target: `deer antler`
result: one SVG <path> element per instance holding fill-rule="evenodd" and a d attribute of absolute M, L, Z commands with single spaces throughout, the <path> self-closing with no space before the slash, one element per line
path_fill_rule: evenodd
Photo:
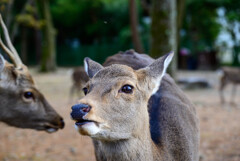
<path fill-rule="evenodd" d="M 3 21 L 1 14 L 0 15 L 0 21 L 2 29 L 4 34 L 5 40 L 7 44 L 7 45 L 8 46 L 4 45 L 0 35 L 0 45 L 4 51 L 5 51 L 7 55 L 8 54 L 10 58 L 13 62 L 16 67 L 17 68 L 21 68 L 22 62 L 19 56 L 10 39 L 10 37 L 8 31 L 4 22 Z"/>

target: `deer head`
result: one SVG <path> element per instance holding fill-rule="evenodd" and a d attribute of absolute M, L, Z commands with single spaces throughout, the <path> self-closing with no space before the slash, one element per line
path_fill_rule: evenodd
<path fill-rule="evenodd" d="M 64 128 L 64 123 L 62 118 L 52 107 L 47 101 L 37 88 L 32 77 L 27 68 L 22 62 L 11 42 L 9 36 L 8 31 L 0 14 L 0 21 L 2 29 L 4 34 L 5 40 L 7 45 L 5 45 L 0 36 L 0 45 L 3 51 L 9 56 L 13 63 L 12 65 L 4 59 L 0 53 L 0 117 L 0 121 L 7 123 L 9 125 L 21 128 L 29 128 L 39 130 L 45 130 L 48 132 L 52 132 L 56 131 L 60 128 Z"/>
<path fill-rule="evenodd" d="M 84 63 L 86 72 L 90 78 L 90 80 L 84 89 L 86 96 L 81 99 L 78 104 L 72 106 L 72 111 L 71 115 L 74 120 L 77 128 L 81 134 L 90 136 L 95 139 L 112 141 L 117 140 L 127 139 L 131 137 L 137 137 L 149 128 L 149 118 L 147 106 L 149 98 L 158 90 L 160 83 L 173 56 L 173 52 L 156 60 L 151 64 L 144 68 L 136 70 L 125 65 L 115 64 L 105 67 L 104 67 L 88 58 L 85 58 Z"/>

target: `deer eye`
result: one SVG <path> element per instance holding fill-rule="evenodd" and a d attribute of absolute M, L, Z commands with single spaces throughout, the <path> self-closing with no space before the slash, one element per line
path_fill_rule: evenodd
<path fill-rule="evenodd" d="M 129 85 L 126 85 L 122 86 L 122 87 L 120 91 L 121 92 L 128 94 L 131 94 L 133 91 L 133 86 Z"/>
<path fill-rule="evenodd" d="M 23 93 L 25 94 L 23 95 L 25 99 L 33 99 L 34 97 L 33 93 L 28 91 Z"/>
<path fill-rule="evenodd" d="M 82 89 L 85 95 L 87 95 L 88 91 L 88 88 L 85 87 Z"/>

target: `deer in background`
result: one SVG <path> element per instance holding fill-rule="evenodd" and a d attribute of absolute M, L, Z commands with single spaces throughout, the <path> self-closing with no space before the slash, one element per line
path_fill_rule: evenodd
<path fill-rule="evenodd" d="M 132 160 L 141 161 L 198 161 L 199 129 L 198 120 L 194 105 L 189 101 L 181 90 L 177 86 L 172 78 L 167 74 L 165 74 L 167 67 L 171 61 L 173 53 L 168 54 L 156 60 L 154 60 L 146 55 L 138 54 L 130 50 L 123 54 L 119 53 L 111 58 L 125 57 L 126 61 L 110 63 L 112 62 L 105 63 L 106 68 L 96 62 L 88 58 L 84 60 L 86 72 L 90 78 L 83 90 L 86 96 L 79 100 L 79 103 L 72 107 L 71 117 L 76 121 L 75 126 L 81 134 L 89 136 L 93 139 L 97 161 L 128 161 Z M 145 67 L 138 62 L 144 62 Z M 135 61 L 135 58 L 140 58 L 140 60 Z"/>
<path fill-rule="evenodd" d="M 69 101 L 70 100 L 73 98 L 75 92 L 76 94 L 77 92 L 78 99 L 82 98 L 84 95 L 83 91 L 82 90 L 86 83 L 89 79 L 89 78 L 86 73 L 83 67 L 77 67 L 79 68 L 75 68 L 71 76 L 72 80 L 72 84 L 73 83 L 70 89 L 70 97 Z"/>
<path fill-rule="evenodd" d="M 47 101 L 37 88 L 32 77 L 27 68 L 22 62 L 16 50 L 13 46 L 10 39 L 8 31 L 0 14 L 0 21 L 6 43 L 5 45 L 0 36 L 0 45 L 3 51 L 9 56 L 13 63 L 12 65 L 4 59 L 0 53 L 0 121 L 5 123 L 9 125 L 21 128 L 27 128 L 39 130 L 44 130 L 48 132 L 54 132 L 64 127 L 64 123 L 62 118 L 53 108 Z"/>
<path fill-rule="evenodd" d="M 239 83 L 240 85 L 240 68 L 232 67 L 224 67 L 221 69 L 220 86 L 219 90 L 221 102 L 223 105 L 225 102 L 223 91 L 227 84 L 233 84 L 233 86 L 231 100 L 230 102 L 233 104 L 234 104 L 234 98 L 236 94 L 236 88 Z"/>

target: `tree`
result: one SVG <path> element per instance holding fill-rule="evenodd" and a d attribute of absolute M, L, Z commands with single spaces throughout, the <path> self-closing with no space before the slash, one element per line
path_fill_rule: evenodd
<path fill-rule="evenodd" d="M 49 0 L 40 0 L 38 1 L 42 9 L 42 14 L 44 21 L 45 19 L 45 24 L 43 27 L 43 41 L 42 46 L 43 44 L 43 50 L 41 58 L 41 64 L 40 71 L 46 72 L 47 71 L 54 71 L 56 68 L 56 41 L 55 43 L 56 32 L 53 26 L 51 17 L 49 4 Z"/>
<path fill-rule="evenodd" d="M 29 45 L 28 37 L 29 29 L 40 30 L 42 23 L 42 21 L 37 19 L 36 20 L 37 10 L 35 0 L 27 0 L 24 5 L 24 6 L 19 14 L 16 15 L 16 21 L 14 24 L 13 36 L 16 35 L 16 30 L 17 32 L 18 28 L 21 28 L 20 36 L 21 38 L 21 56 L 24 63 L 27 63 L 28 54 L 27 50 Z M 37 49 L 36 52 L 38 52 Z"/>
<path fill-rule="evenodd" d="M 177 46 L 176 39 L 177 41 L 176 34 L 177 27 L 176 22 L 176 14 L 177 16 L 176 9 L 176 0 L 152 0 L 151 15 L 152 20 L 151 29 L 151 44 L 150 55 L 155 58 L 160 56 L 161 55 L 168 53 L 171 51 L 177 52 L 176 51 Z M 173 76 L 174 75 L 174 71 L 176 71 L 176 62 L 177 54 L 175 54 L 175 56 L 172 62 L 172 64 L 170 68 L 170 74 L 171 72 Z"/>
<path fill-rule="evenodd" d="M 233 51 L 232 55 L 233 59 L 233 65 L 235 66 L 239 66 L 240 64 L 239 56 L 240 54 L 240 41 L 238 37 L 237 36 L 237 32 L 240 33 L 240 9 L 239 11 L 240 1 L 238 0 L 225 0 L 223 4 L 221 5 L 224 7 L 226 22 L 227 20 L 227 25 L 225 26 L 230 34 L 233 42 Z"/>
<path fill-rule="evenodd" d="M 6 5 L 5 3 L 5 7 L 2 8 L 6 8 L 2 11 L 1 11 L 3 15 L 3 17 L 5 17 L 6 26 L 8 29 L 12 20 L 12 9 L 14 4 L 14 0 L 7 0 L 9 1 L 5 1 Z M 0 2 L 0 3 L 4 3 L 5 2 L 4 1 Z"/>
<path fill-rule="evenodd" d="M 180 31 L 182 27 L 184 14 L 185 12 L 185 4 L 186 0 L 177 0 L 177 53 L 179 52 L 180 42 Z"/>
<path fill-rule="evenodd" d="M 38 32 L 39 32 L 42 25 L 42 20 L 37 19 L 37 9 L 36 5 L 35 0 L 24 0 L 20 2 L 21 1 L 11 0 L 7 0 L 3 1 L 0 1 L 1 15 L 2 13 L 3 17 L 11 36 L 11 41 L 17 46 L 16 44 L 20 44 L 21 50 L 20 55 L 24 63 L 27 63 L 28 57 L 28 53 L 30 44 L 33 44 L 29 40 L 29 38 L 33 38 L 33 37 L 30 33 L 34 30 Z M 37 46 L 33 47 L 36 49 L 36 53 L 40 51 L 41 51 Z M 14 43 L 14 40 L 18 40 L 18 41 Z"/>
<path fill-rule="evenodd" d="M 51 1 L 51 11 L 53 18 L 55 26 L 58 31 L 58 42 L 64 43 L 67 38 L 69 40 L 74 39 L 78 39 L 82 45 L 88 45 L 115 42 L 119 44 L 118 40 L 121 41 L 119 38 L 126 28 L 130 31 L 129 27 L 129 0 L 114 1 L 112 0 L 96 0 L 92 1 L 86 0 L 60 0 L 56 1 Z M 132 39 L 129 31 L 127 35 L 127 41 Z M 129 41 L 126 43 L 129 44 Z"/>
<path fill-rule="evenodd" d="M 138 16 L 136 2 L 135 0 L 129 0 L 129 8 L 130 22 L 132 38 L 133 43 L 134 47 L 137 52 L 142 53 L 144 52 L 143 49 L 140 37 L 138 31 Z"/>
<path fill-rule="evenodd" d="M 182 28 L 185 34 L 184 35 L 181 40 L 181 46 L 188 47 L 191 51 L 191 53 L 196 54 L 197 52 L 207 50 L 205 49 L 211 50 L 214 48 L 214 44 L 217 37 L 220 31 L 221 27 L 219 23 L 217 21 L 217 14 L 216 10 L 219 6 L 219 0 L 187 0 L 186 7 L 186 12 Z M 201 8 L 201 10 L 198 9 Z"/>

